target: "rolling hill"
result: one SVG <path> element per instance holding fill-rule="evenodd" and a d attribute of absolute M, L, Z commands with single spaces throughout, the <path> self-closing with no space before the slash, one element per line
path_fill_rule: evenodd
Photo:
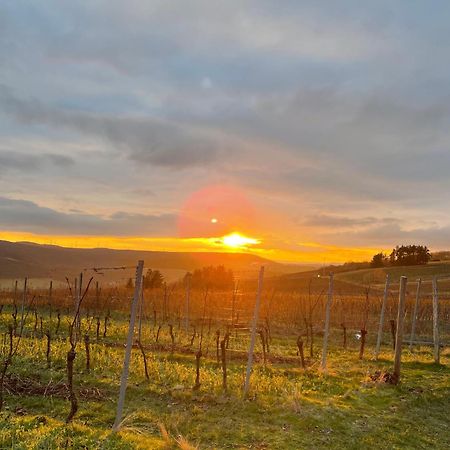
<path fill-rule="evenodd" d="M 144 259 L 146 267 L 161 270 L 168 280 L 178 279 L 187 271 L 210 265 L 223 265 L 242 275 L 251 274 L 257 271 L 260 265 L 265 264 L 268 273 L 273 275 L 311 269 L 306 266 L 282 264 L 254 255 L 243 253 L 174 252 L 123 250 L 117 250 L 101 248 L 83 249 L 44 245 L 23 242 L 19 243 L 0 241 L 0 279 L 24 278 L 22 277 L 62 280 L 67 276 L 72 277 L 85 268 L 126 266 L 132 268 L 125 271 L 102 271 L 106 279 L 117 279 L 133 275 L 133 268 L 139 259 Z"/>
<path fill-rule="evenodd" d="M 370 286 L 371 290 L 381 292 L 383 291 L 387 273 L 392 281 L 390 283 L 391 291 L 395 292 L 398 288 L 400 276 L 406 276 L 408 279 L 408 285 L 410 290 L 414 290 L 418 278 L 422 278 L 422 292 L 427 295 L 431 295 L 431 281 L 434 276 L 437 276 L 439 280 L 440 292 L 450 294 L 450 261 L 445 261 L 441 260 L 424 265 L 406 266 L 395 266 L 379 268 L 361 268 L 354 270 L 343 270 L 343 266 L 338 266 L 334 272 L 334 283 L 335 291 L 350 292 L 364 292 L 364 289 Z M 326 288 L 328 283 L 327 270 L 320 269 L 318 270 L 306 271 L 297 273 L 283 274 L 278 277 L 278 285 L 283 287 L 288 290 L 291 289 L 307 292 L 310 288 L 313 292 L 322 291 Z"/>

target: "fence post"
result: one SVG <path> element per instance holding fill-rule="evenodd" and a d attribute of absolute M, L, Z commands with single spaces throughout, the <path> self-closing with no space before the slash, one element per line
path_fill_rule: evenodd
<path fill-rule="evenodd" d="M 378 357 L 381 345 L 382 339 L 384 322 L 384 318 L 387 300 L 389 292 L 390 279 L 390 275 L 388 274 L 387 273 L 386 278 L 385 285 L 382 304 L 380 316 L 380 320 L 377 339 L 375 353 L 375 359 L 378 359 Z"/>
<path fill-rule="evenodd" d="M 75 284 L 76 298 L 75 311 L 78 311 L 79 306 L 81 301 L 82 293 L 83 273 L 80 273 L 79 278 L 79 284 Z M 77 316 L 76 320 L 76 324 L 75 324 L 78 335 L 79 336 L 81 332 L 80 327 L 81 329 L 81 310 L 80 312 Z"/>
<path fill-rule="evenodd" d="M 327 352 L 329 335 L 330 317 L 330 312 L 333 295 L 333 273 L 329 273 L 329 283 L 328 296 L 326 305 L 325 322 L 324 330 L 323 347 L 321 367 L 323 371 L 326 369 Z"/>
<path fill-rule="evenodd" d="M 440 350 L 439 329 L 439 325 L 438 290 L 438 283 L 437 276 L 433 276 L 432 285 L 433 294 L 432 298 L 433 310 L 433 335 L 434 353 L 434 357 L 435 363 L 440 364 Z"/>
<path fill-rule="evenodd" d="M 99 313 L 99 293 L 100 295 L 99 287 L 99 283 L 100 282 L 96 281 L 96 285 L 95 304 L 96 304 L 95 309 L 95 314 L 98 315 Z"/>
<path fill-rule="evenodd" d="M 188 271 L 185 278 L 186 282 L 185 304 L 185 331 L 188 332 L 189 328 L 189 323 L 190 305 L 190 301 L 191 281 L 191 275 Z"/>
<path fill-rule="evenodd" d="M 125 354 L 123 369 L 121 378 L 121 382 L 116 416 L 112 431 L 118 431 L 122 417 L 124 403 L 127 383 L 131 353 L 132 349 L 136 315 L 140 294 L 144 261 L 139 259 L 136 270 L 135 287 L 132 303 L 130 321 Z"/>
<path fill-rule="evenodd" d="M 231 321 L 231 326 L 233 329 L 235 322 L 235 309 L 237 292 L 238 290 L 239 280 L 238 280 L 234 282 L 233 292 L 232 301 Z"/>
<path fill-rule="evenodd" d="M 49 305 L 49 315 L 50 321 L 52 318 L 52 299 L 53 283 L 51 279 L 49 287 L 48 301 Z"/>
<path fill-rule="evenodd" d="M 16 306 L 17 296 L 18 284 L 18 280 L 15 280 L 14 288 L 14 292 L 13 305 Z"/>
<path fill-rule="evenodd" d="M 395 348 L 394 371 L 394 376 L 395 384 L 399 383 L 400 377 L 401 361 L 402 345 L 403 339 L 404 319 L 405 303 L 406 289 L 407 277 L 401 276 L 400 280 L 398 309 Z"/>
<path fill-rule="evenodd" d="M 261 297 L 263 283 L 264 271 L 264 266 L 261 266 L 259 274 L 257 293 L 253 317 L 250 344 L 248 356 L 248 361 L 246 373 L 246 377 L 244 387 L 244 398 L 248 392 L 253 360 L 253 354 L 255 343 L 256 334 L 256 330 L 258 319 Z"/>
<path fill-rule="evenodd" d="M 421 282 L 422 282 L 421 278 L 419 278 L 417 282 L 416 296 L 412 318 L 411 333 L 410 337 L 409 350 L 412 351 L 413 346 L 413 342 L 415 338 L 416 323 L 417 317 L 418 307 L 420 299 Z"/>
<path fill-rule="evenodd" d="M 27 283 L 28 281 L 27 276 L 24 280 L 24 284 L 22 300 L 21 309 L 21 317 L 20 328 L 23 329 L 24 325 L 25 304 L 26 303 L 27 293 Z"/>
<path fill-rule="evenodd" d="M 138 332 L 138 338 L 139 342 L 141 342 L 142 328 L 142 323 L 144 311 L 143 309 L 144 303 L 144 294 L 143 281 L 142 279 L 141 284 L 142 288 L 141 288 L 139 304 L 139 310 L 138 315 L 139 313 Z"/>

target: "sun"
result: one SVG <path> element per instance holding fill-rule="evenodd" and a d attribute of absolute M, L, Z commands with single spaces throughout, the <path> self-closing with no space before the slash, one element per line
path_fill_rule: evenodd
<path fill-rule="evenodd" d="M 223 245 L 233 248 L 241 248 L 250 245 L 260 244 L 260 241 L 256 239 L 247 237 L 235 232 L 225 236 L 221 240 Z"/>

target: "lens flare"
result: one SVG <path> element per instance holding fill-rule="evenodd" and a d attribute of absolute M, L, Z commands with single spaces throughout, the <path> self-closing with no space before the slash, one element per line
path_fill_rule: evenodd
<path fill-rule="evenodd" d="M 178 218 L 178 235 L 182 238 L 211 238 L 224 236 L 239 230 L 250 230 L 254 229 L 255 223 L 255 210 L 253 206 L 245 193 L 239 188 L 227 185 L 210 185 L 191 194 L 181 206 Z"/>

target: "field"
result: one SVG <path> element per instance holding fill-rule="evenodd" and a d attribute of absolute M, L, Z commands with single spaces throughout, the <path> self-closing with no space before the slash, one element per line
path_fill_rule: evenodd
<path fill-rule="evenodd" d="M 395 267 L 388 267 L 376 269 L 367 269 L 345 272 L 336 274 L 336 278 L 339 280 L 358 285 L 368 285 L 370 284 L 376 287 L 379 287 L 383 285 L 387 274 L 390 275 L 394 283 L 397 283 L 400 276 L 404 275 L 411 281 L 416 281 L 419 277 L 426 282 L 430 282 L 433 276 L 448 276 L 450 273 L 450 263 L 446 262 L 442 262 L 440 263 L 432 263 L 425 266 Z"/>
<path fill-rule="evenodd" d="M 348 285 L 342 284 L 334 299 L 326 370 L 320 370 L 326 281 L 315 280 L 312 293 L 284 292 L 268 287 L 263 296 L 249 394 L 244 398 L 242 394 L 250 335 L 249 328 L 256 286 L 251 283 L 239 292 L 208 291 L 200 289 L 191 293 L 190 323 L 187 328 L 184 313 L 185 291 L 182 286 L 145 292 L 132 355 L 124 417 L 119 433 L 111 432 L 115 417 L 129 316 L 130 290 L 90 289 L 81 311 L 80 336 L 76 351 L 73 382 L 79 408 L 72 423 L 65 423 L 70 407 L 66 373 L 70 331 L 69 324 L 73 319 L 73 299 L 66 289 L 54 290 L 51 298 L 45 290 L 29 292 L 26 305 L 30 304 L 22 336 L 12 337 L 14 345 L 20 341 L 4 380 L 4 401 L 0 425 L 0 448 L 90 448 L 126 449 L 139 448 L 244 448 L 267 449 L 326 448 L 449 448 L 450 354 L 448 347 L 442 348 L 440 364 L 435 364 L 431 346 L 404 347 L 401 380 L 398 385 L 382 382 L 383 374 L 392 372 L 393 353 L 389 322 L 396 312 L 396 297 L 391 295 L 379 360 L 373 358 L 381 294 L 375 290 L 365 296 L 358 285 L 350 292 Z M 20 304 L 20 295 L 5 290 L 2 294 L 1 353 L 7 355 L 9 342 L 8 327 L 13 323 L 12 314 Z M 424 295 L 418 328 L 420 339 L 430 339 L 430 300 Z M 442 339 L 448 341 L 448 302 L 442 304 Z M 227 384 L 224 388 L 222 354 L 216 345 L 222 341 L 225 349 Z M 364 352 L 360 360 L 361 342 L 359 332 L 363 327 L 368 331 Z M 298 353 L 298 336 L 304 346 L 305 369 Z M 81 337 L 90 336 L 88 371 L 85 343 Z M 201 351 L 198 384 L 196 380 L 196 357 L 200 347 Z M 51 335 L 51 351 L 47 358 L 47 335 Z M 346 344 L 344 349 L 342 323 L 346 325 Z M 411 311 L 413 298 L 408 297 L 407 314 Z M 144 354 L 149 377 L 145 377 Z M 231 333 L 225 345 L 225 333 Z M 405 333 L 411 325 L 406 321 Z"/>

